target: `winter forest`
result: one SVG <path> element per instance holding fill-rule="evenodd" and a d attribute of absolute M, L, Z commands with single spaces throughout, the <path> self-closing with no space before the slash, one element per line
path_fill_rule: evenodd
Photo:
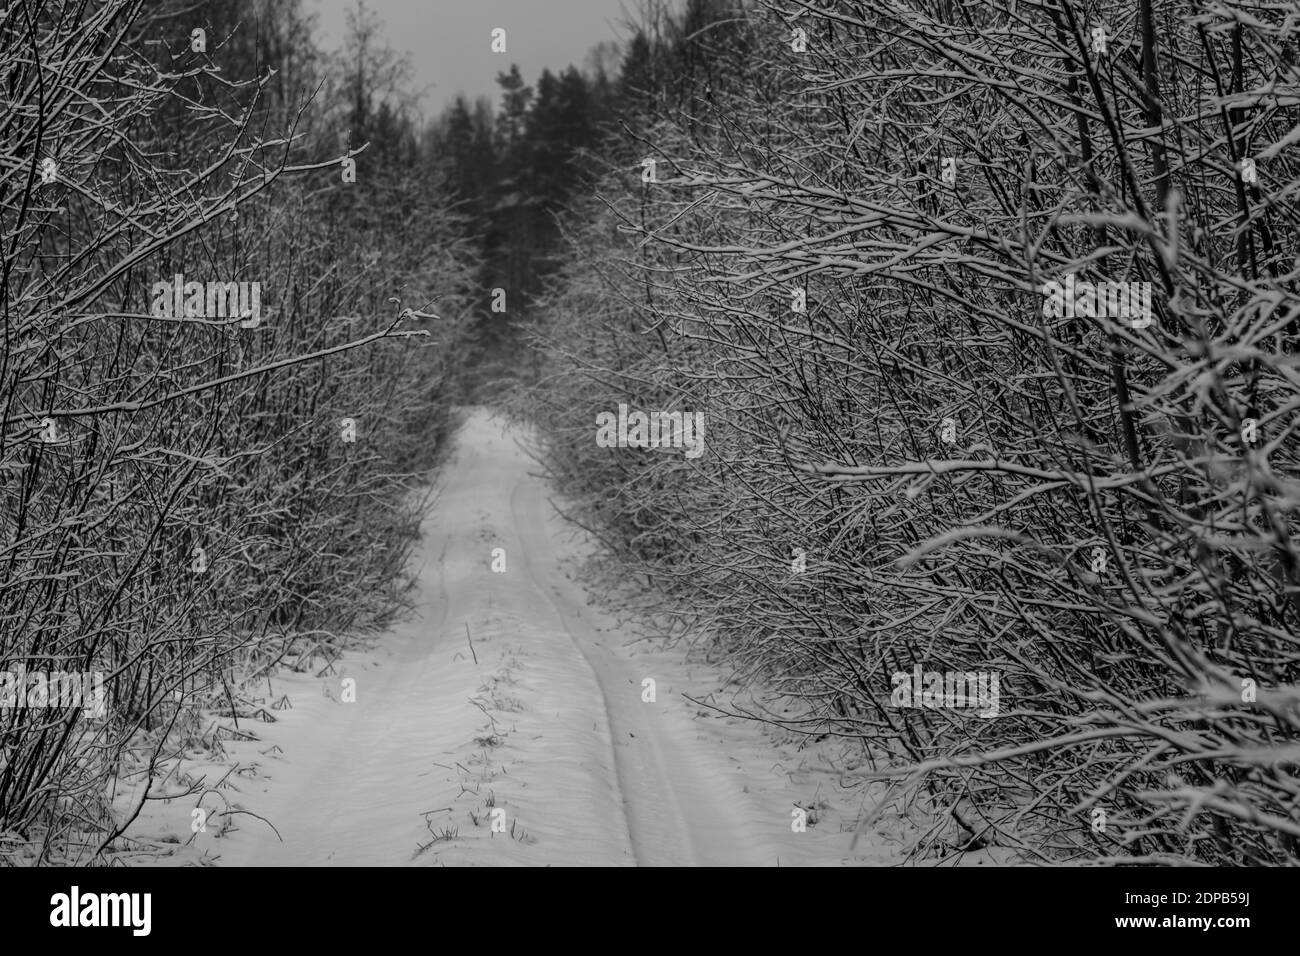
<path fill-rule="evenodd" d="M 10 0 L 0 18 L 0 866 L 419 865 L 1300 866 L 1300 5 L 1262 0 L 648 0 L 624 6 L 618 38 L 532 76 L 511 55 L 530 41 L 508 22 L 481 37 L 499 92 L 424 109 L 378 15 L 358 3 L 337 48 L 323 46 L 305 0 Z M 458 3 L 429 3 L 432 30 Z"/>

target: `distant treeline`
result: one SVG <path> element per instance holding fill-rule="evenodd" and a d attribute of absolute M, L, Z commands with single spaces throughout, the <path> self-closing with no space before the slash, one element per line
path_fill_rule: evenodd
<path fill-rule="evenodd" d="M 475 314 L 476 351 L 470 373 L 474 382 L 530 375 L 518 328 L 533 314 L 533 301 L 572 252 L 562 236 L 562 225 L 575 200 L 587 201 L 600 177 L 613 168 L 639 169 L 648 130 L 669 116 L 688 115 L 709 97 L 712 84 L 723 80 L 719 68 L 692 37 L 702 30 L 725 30 L 731 4 L 712 0 L 691 0 L 687 4 L 644 2 L 616 40 L 594 46 L 581 69 L 573 64 L 557 73 L 546 68 L 531 86 L 514 64 L 498 73 L 499 101 L 458 97 L 431 123 L 427 137 L 429 159 L 439 170 L 471 226 L 481 258 L 478 281 L 483 293 Z M 506 290 L 506 312 L 493 312 L 491 291 Z"/>

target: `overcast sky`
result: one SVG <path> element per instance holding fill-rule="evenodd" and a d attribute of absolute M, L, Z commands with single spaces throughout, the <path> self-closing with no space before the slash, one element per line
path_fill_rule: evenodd
<path fill-rule="evenodd" d="M 635 3 L 621 0 L 366 0 L 366 4 L 385 24 L 390 46 L 410 55 L 416 88 L 428 86 L 422 104 L 426 115 L 434 115 L 460 91 L 472 98 L 485 94 L 497 102 L 496 74 L 517 62 L 527 83 L 533 85 L 544 66 L 557 72 L 571 63 L 582 68 L 588 50 L 600 41 L 618 38 L 625 11 L 635 10 Z M 346 23 L 345 11 L 354 7 L 357 0 L 306 0 L 305 9 L 318 15 L 319 42 L 323 49 L 337 49 Z M 498 26 L 507 30 L 507 53 L 495 54 L 490 51 L 491 31 Z"/>

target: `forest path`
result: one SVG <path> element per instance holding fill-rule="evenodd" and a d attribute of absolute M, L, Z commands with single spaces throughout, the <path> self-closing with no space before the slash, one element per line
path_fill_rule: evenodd
<path fill-rule="evenodd" d="M 588 601 L 562 568 L 582 550 L 548 501 L 548 488 L 516 441 L 516 431 L 484 410 L 472 411 L 458 433 L 436 507 L 423 528 L 417 616 L 386 635 L 373 655 L 349 654 L 336 675 L 285 677 L 293 707 L 256 732 L 257 778 L 239 782 L 239 804 L 267 820 L 278 832 L 247 816 L 210 848 L 224 864 L 279 865 L 701 865 L 761 865 L 847 862 L 850 833 L 838 830 L 824 809 L 822 825 L 792 832 L 792 809 L 831 795 L 830 767 L 808 767 L 809 756 L 783 752 L 753 722 L 709 717 L 681 694 L 703 695 L 723 681 L 705 665 L 688 662 L 685 650 L 648 642 L 627 646 L 620 627 Z M 355 702 L 343 702 L 343 678 L 355 680 Z M 642 701 L 644 679 L 655 679 L 656 701 Z"/>

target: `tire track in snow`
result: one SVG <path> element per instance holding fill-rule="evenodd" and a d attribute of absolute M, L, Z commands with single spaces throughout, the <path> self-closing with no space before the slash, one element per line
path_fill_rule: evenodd
<path fill-rule="evenodd" d="M 610 727 L 619 786 L 633 851 L 640 865 L 760 865 L 763 861 L 749 854 L 749 845 L 731 810 L 738 796 L 717 785 L 730 771 L 722 766 L 710 774 L 691 750 L 697 738 L 689 720 L 675 720 L 675 702 L 661 699 L 654 703 L 641 702 L 641 681 L 643 668 L 604 645 L 580 613 L 586 601 L 559 571 L 546 518 L 550 507 L 540 481 L 526 474 L 515 487 L 510 506 L 518 539 L 524 546 L 525 567 L 536 591 L 548 602 L 599 684 L 605 718 Z M 545 550 L 535 561 L 534 550 Z"/>

